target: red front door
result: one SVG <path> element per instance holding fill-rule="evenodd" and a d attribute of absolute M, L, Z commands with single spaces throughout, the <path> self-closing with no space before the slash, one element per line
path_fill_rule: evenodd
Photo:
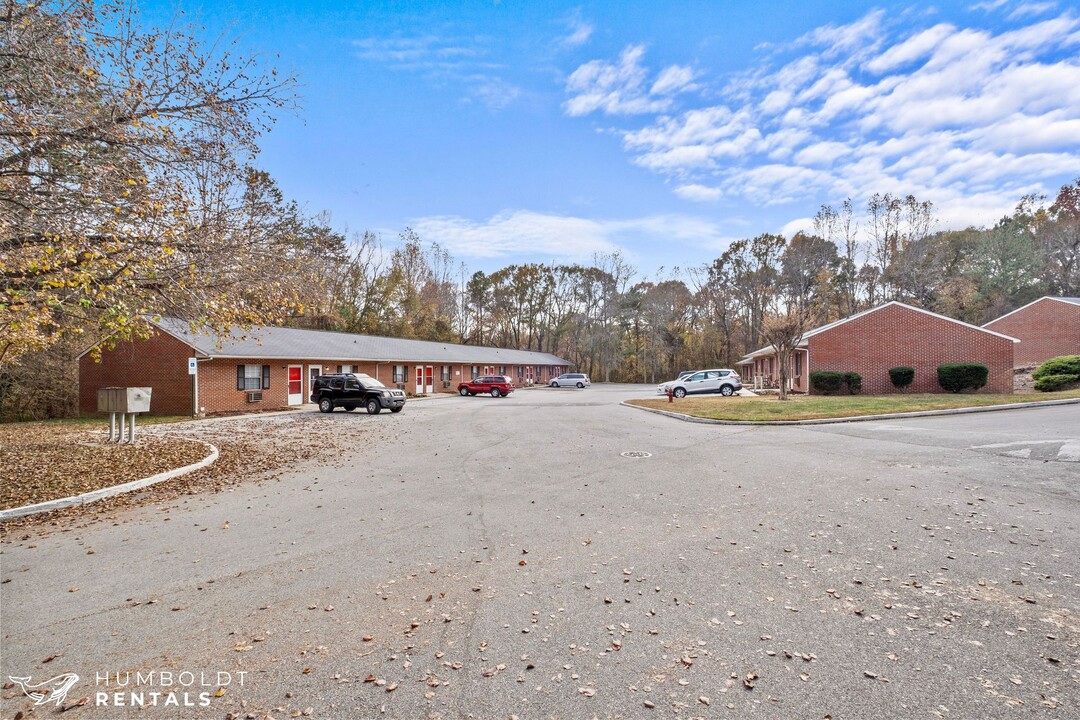
<path fill-rule="evenodd" d="M 288 394 L 287 405 L 299 405 L 303 403 L 303 395 L 302 366 L 296 365 L 290 365 L 288 368 L 288 387 L 287 392 Z"/>

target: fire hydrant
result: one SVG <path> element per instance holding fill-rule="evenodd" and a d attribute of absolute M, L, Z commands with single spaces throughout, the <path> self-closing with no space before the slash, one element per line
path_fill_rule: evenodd
<path fill-rule="evenodd" d="M 666 391 L 667 396 L 668 400 L 669 403 L 673 403 L 673 396 L 674 396 L 672 388 L 668 387 Z"/>

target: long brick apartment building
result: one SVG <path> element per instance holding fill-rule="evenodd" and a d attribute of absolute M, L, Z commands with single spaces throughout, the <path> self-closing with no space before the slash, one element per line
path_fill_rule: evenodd
<path fill-rule="evenodd" d="M 895 392 L 888 373 L 890 368 L 901 366 L 912 367 L 916 370 L 914 381 L 908 388 L 908 392 L 942 392 L 937 382 L 937 366 L 946 363 L 981 363 L 989 368 L 989 377 L 984 392 L 1009 393 L 1013 392 L 1013 369 L 1014 347 L 1019 342 L 1016 338 L 894 301 L 805 332 L 792 356 L 790 390 L 810 393 L 809 374 L 815 371 L 857 372 L 862 377 L 862 393 L 875 394 Z M 751 353 L 738 362 L 744 383 L 772 385 L 780 373 L 776 349 L 769 346 Z"/>
<path fill-rule="evenodd" d="M 114 349 L 102 351 L 99 363 L 88 350 L 80 356 L 80 410 L 85 413 L 95 412 L 97 390 L 106 386 L 152 387 L 151 413 L 157 415 L 189 415 L 194 411 L 207 414 L 280 408 L 307 403 L 312 381 L 320 374 L 339 372 L 365 373 L 392 387 L 399 387 L 414 395 L 455 391 L 459 381 L 483 374 L 508 375 L 517 385 L 542 384 L 566 371 L 572 363 L 548 353 L 270 326 L 245 337 L 221 336 L 193 333 L 186 322 L 168 317 L 154 323 L 156 332 L 147 340 L 118 343 Z M 194 360 L 194 373 L 189 375 L 189 363 Z"/>

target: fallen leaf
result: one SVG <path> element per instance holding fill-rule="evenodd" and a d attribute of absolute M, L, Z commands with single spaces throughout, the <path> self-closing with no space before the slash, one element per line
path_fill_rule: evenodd
<path fill-rule="evenodd" d="M 90 696 L 85 696 L 72 703 L 65 705 L 61 707 L 61 712 L 66 712 L 70 710 L 75 708 L 80 707 L 87 705 L 90 701 Z"/>

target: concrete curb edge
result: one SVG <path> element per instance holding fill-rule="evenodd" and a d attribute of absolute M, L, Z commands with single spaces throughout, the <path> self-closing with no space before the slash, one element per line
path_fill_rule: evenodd
<path fill-rule="evenodd" d="M 19 517 L 88 504 L 106 498 L 134 491 L 208 467 L 218 459 L 219 452 L 217 447 L 205 441 L 186 439 L 206 446 L 211 452 L 203 459 L 193 464 L 160 473 L 141 479 L 92 491 L 78 495 L 0 511 L 0 522 Z"/>
<path fill-rule="evenodd" d="M 802 420 L 776 421 L 750 421 L 724 420 L 696 417 L 680 413 L 635 405 L 622 401 L 621 405 L 635 409 L 662 415 L 683 421 L 705 424 L 749 426 L 791 426 L 832 424 L 907 418 L 951 415 L 988 412 L 1063 405 L 1080 404 L 1080 399 L 1065 399 L 1024 403 L 1014 403 L 991 406 L 922 411 L 836 418 L 826 418 Z"/>

